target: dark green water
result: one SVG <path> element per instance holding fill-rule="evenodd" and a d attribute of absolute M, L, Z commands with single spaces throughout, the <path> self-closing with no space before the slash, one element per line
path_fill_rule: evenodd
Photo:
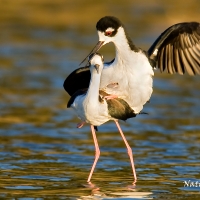
<path fill-rule="evenodd" d="M 92 178 L 92 185 L 85 184 L 94 158 L 94 147 L 89 125 L 77 130 L 76 125 L 79 121 L 72 110 L 67 110 L 66 105 L 69 98 L 62 87 L 63 82 L 70 72 L 79 66 L 80 62 L 97 42 L 97 38 L 95 30 L 95 24 L 88 24 L 89 29 L 80 29 L 71 25 L 61 29 L 24 26 L 20 25 L 16 26 L 12 24 L 1 25 L 0 50 L 0 199 L 78 199 L 200 199 L 200 187 L 184 187 L 186 181 L 200 182 L 200 76 L 194 77 L 162 74 L 156 72 L 154 82 L 154 92 L 150 102 L 145 106 L 143 111 L 149 113 L 148 115 L 140 115 L 136 118 L 120 123 L 133 151 L 138 179 L 136 187 L 130 187 L 133 180 L 130 165 L 125 146 L 113 121 L 100 126 L 97 135 L 102 153 Z M 124 22 L 134 42 L 144 48 L 148 48 L 163 30 L 164 25 L 153 29 L 155 22 L 151 21 L 148 26 L 142 26 L 139 22 L 135 24 L 134 29 L 130 19 Z M 110 45 L 101 50 L 107 60 L 112 59 L 114 52 L 114 46 Z"/>

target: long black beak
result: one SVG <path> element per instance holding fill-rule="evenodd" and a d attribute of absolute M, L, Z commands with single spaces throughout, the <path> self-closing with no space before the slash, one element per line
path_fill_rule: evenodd
<path fill-rule="evenodd" d="M 95 64 L 94 66 L 98 74 L 99 74 L 99 69 L 100 65 L 99 64 Z"/>
<path fill-rule="evenodd" d="M 102 46 L 103 46 L 104 42 L 105 41 L 99 41 L 89 54 L 79 65 L 80 65 L 89 57 L 88 63 Z"/>

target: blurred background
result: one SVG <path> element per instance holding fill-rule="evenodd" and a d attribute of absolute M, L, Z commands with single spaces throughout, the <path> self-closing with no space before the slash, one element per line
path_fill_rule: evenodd
<path fill-rule="evenodd" d="M 98 190 L 92 190 L 84 186 L 93 160 L 94 154 L 93 142 L 88 124 L 81 129 L 76 129 L 76 125 L 79 121 L 71 109 L 67 111 L 66 107 L 69 97 L 62 87 L 63 81 L 76 68 L 98 41 L 95 25 L 98 20 L 105 15 L 112 15 L 117 17 L 123 22 L 135 44 L 143 49 L 147 50 L 163 30 L 174 24 L 186 21 L 200 21 L 200 0 L 194 0 L 152 0 L 146 1 L 140 0 L 109 0 L 105 1 L 79 0 L 0 0 L 0 161 L 0 197 L 4 198 L 8 197 L 21 199 L 36 198 L 83 198 L 88 195 L 92 198 L 96 195 L 119 198 L 126 195 L 127 185 L 131 184 L 132 179 L 131 170 L 125 147 L 113 122 L 109 122 L 99 128 L 98 137 L 102 153 L 92 180 L 97 186 Z M 130 195 L 149 193 L 153 196 L 171 195 L 171 198 L 175 198 L 179 195 L 186 196 L 191 195 L 193 199 L 198 198 L 199 188 L 185 188 L 183 182 L 187 180 L 200 180 L 200 155 L 200 133 L 200 76 L 195 77 L 163 74 L 156 72 L 154 82 L 154 92 L 150 103 L 143 108 L 150 115 L 141 115 L 136 118 L 121 123 L 125 134 L 133 150 L 138 178 L 137 188 Z M 107 62 L 115 56 L 113 44 L 108 44 L 100 50 Z M 121 194 L 116 197 L 116 191 Z"/>

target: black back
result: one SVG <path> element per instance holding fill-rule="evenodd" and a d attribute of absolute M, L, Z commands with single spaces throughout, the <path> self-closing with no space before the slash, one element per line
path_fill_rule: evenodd
<path fill-rule="evenodd" d="M 71 96 L 77 91 L 83 89 L 88 88 L 89 86 L 91 76 L 89 67 L 88 66 L 86 67 L 82 67 L 75 70 L 65 79 L 63 86 L 67 93 Z"/>
<path fill-rule="evenodd" d="M 89 87 L 89 86 L 91 75 L 90 71 L 89 66 L 85 66 L 87 67 L 82 67 L 75 70 L 66 78 L 63 84 L 63 86 L 66 92 L 71 96 L 76 92 L 79 90 L 81 90 Z M 107 62 L 106 61 L 105 65 L 109 65 L 113 63 L 115 59 L 111 60 L 113 61 Z"/>

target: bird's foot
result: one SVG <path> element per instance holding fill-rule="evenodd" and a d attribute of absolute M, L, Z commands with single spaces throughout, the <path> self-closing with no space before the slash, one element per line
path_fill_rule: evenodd
<path fill-rule="evenodd" d="M 127 189 L 130 190 L 135 190 L 136 186 L 136 184 L 137 180 L 134 180 L 132 184 L 127 186 Z"/>
<path fill-rule="evenodd" d="M 104 96 L 105 101 L 106 100 L 109 100 L 114 99 L 119 97 L 116 95 L 106 95 L 108 96 Z"/>
<path fill-rule="evenodd" d="M 87 182 L 87 184 L 85 184 L 85 187 L 93 189 L 99 189 L 96 185 L 91 182 Z"/>
<path fill-rule="evenodd" d="M 135 180 L 134 181 L 132 184 L 133 187 L 137 186 L 136 185 L 137 179 Z"/>
<path fill-rule="evenodd" d="M 118 87 L 119 85 L 116 81 L 115 83 L 111 83 L 106 86 L 108 88 L 113 88 L 111 89 Z"/>
<path fill-rule="evenodd" d="M 85 122 L 81 122 L 77 124 L 77 128 L 82 128 L 84 126 Z"/>
<path fill-rule="evenodd" d="M 127 188 L 128 190 L 135 191 L 136 187 L 136 184 L 131 184 L 133 185 L 128 185 Z"/>

